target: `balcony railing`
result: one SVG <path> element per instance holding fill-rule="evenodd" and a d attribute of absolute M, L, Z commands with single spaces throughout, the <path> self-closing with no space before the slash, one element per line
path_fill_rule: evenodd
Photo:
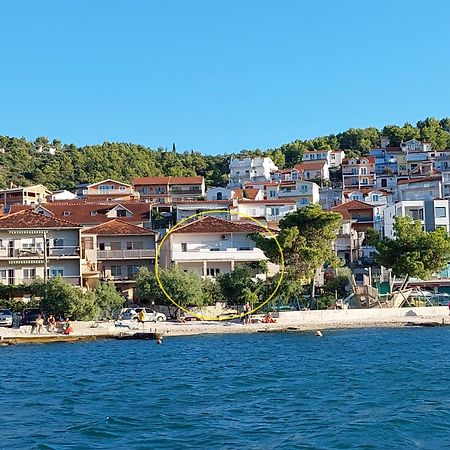
<path fill-rule="evenodd" d="M 97 259 L 101 260 L 104 259 L 133 259 L 150 258 L 154 258 L 156 255 L 156 251 L 152 249 L 143 249 L 137 250 L 97 250 Z"/>
<path fill-rule="evenodd" d="M 20 248 L 0 248 L 0 258 L 44 258 L 44 251 L 42 247 L 25 247 Z M 47 257 L 71 257 L 79 255 L 79 247 L 75 246 L 55 246 L 47 249 Z"/>
<path fill-rule="evenodd" d="M 89 195 L 106 195 L 104 196 L 111 195 L 128 195 L 133 193 L 134 191 L 131 189 L 122 190 L 118 189 L 110 189 L 106 190 L 94 189 L 89 189 L 87 193 Z"/>
<path fill-rule="evenodd" d="M 20 277 L 9 277 L 0 279 L 0 284 L 7 285 L 29 285 L 38 280 L 43 281 L 43 277 L 31 277 L 26 278 Z M 80 286 L 81 282 L 80 277 L 72 276 L 60 276 L 65 282 L 73 285 Z M 48 275 L 47 280 L 55 277 L 49 276 Z"/>

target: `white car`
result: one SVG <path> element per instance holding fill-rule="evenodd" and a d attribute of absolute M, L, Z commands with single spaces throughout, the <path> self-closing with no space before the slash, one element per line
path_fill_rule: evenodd
<path fill-rule="evenodd" d="M 8 309 L 0 309 L 0 326 L 12 327 L 13 325 L 13 316 L 12 312 Z"/>
<path fill-rule="evenodd" d="M 144 322 L 159 322 L 166 321 L 167 319 L 166 315 L 162 313 L 157 312 L 149 308 L 140 307 L 136 308 L 129 308 L 121 314 L 122 319 L 127 320 L 138 320 L 139 311 L 144 310 L 145 316 Z"/>

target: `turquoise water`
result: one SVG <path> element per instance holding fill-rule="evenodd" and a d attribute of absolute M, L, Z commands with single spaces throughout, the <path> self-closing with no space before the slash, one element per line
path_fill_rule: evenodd
<path fill-rule="evenodd" d="M 160 347 L 152 341 L 109 341 L 31 346 L 27 345 L 1 348 L 1 448 L 72 449 L 176 449 L 180 448 L 217 449 L 365 448 L 409 448 L 432 449 L 450 448 L 450 328 L 412 328 L 326 331 L 322 339 L 307 333 L 262 334 L 167 338 Z"/>

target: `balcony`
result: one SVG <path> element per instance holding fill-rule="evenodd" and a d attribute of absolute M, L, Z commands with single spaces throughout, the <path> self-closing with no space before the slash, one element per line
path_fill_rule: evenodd
<path fill-rule="evenodd" d="M 170 188 L 169 191 L 169 193 L 173 195 L 177 195 L 194 194 L 200 196 L 202 195 L 202 192 L 200 188 L 179 189 L 174 188 Z"/>
<path fill-rule="evenodd" d="M 128 188 L 128 189 L 123 190 L 119 189 L 109 189 L 105 190 L 97 189 L 89 189 L 87 193 L 87 195 L 102 195 L 106 196 L 111 195 L 129 195 L 133 194 L 133 190 Z"/>
<path fill-rule="evenodd" d="M 45 255 L 42 247 L 25 247 L 20 248 L 0 248 L 0 258 L 36 258 L 43 259 Z M 79 257 L 79 246 L 55 246 L 47 249 L 47 257 L 50 258 L 73 257 Z"/>
<path fill-rule="evenodd" d="M 218 247 L 216 248 L 197 248 L 183 252 L 184 251 L 172 251 L 172 261 L 249 261 L 258 261 L 267 259 L 262 251 L 257 248 L 251 249 L 246 247 L 244 248 L 237 248 L 233 247 L 223 248 Z"/>
<path fill-rule="evenodd" d="M 18 277 L 10 277 L 7 279 L 1 279 L 0 284 L 7 285 L 29 285 L 37 281 L 44 281 L 43 277 L 26 278 Z M 65 282 L 76 286 L 80 286 L 81 282 L 80 277 L 72 276 L 60 276 Z M 47 280 L 54 278 L 48 275 Z"/>
<path fill-rule="evenodd" d="M 156 254 L 156 250 L 152 249 L 143 249 L 137 250 L 97 250 L 97 260 L 120 259 L 136 259 L 151 258 L 155 258 Z"/>

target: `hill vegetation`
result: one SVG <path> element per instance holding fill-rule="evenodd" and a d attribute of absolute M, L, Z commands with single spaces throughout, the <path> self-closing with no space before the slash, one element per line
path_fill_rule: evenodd
<path fill-rule="evenodd" d="M 237 154 L 204 155 L 196 151 L 177 152 L 174 148 L 168 151 L 162 148 L 152 149 L 139 144 L 103 142 L 103 144 L 78 147 L 73 144 L 63 144 L 57 140 L 50 141 L 45 137 L 39 137 L 33 142 L 20 138 L 0 136 L 0 187 L 7 187 L 12 183 L 25 186 L 37 183 L 44 184 L 51 189 L 74 189 L 77 183 L 92 182 L 107 178 L 112 178 L 127 182 L 138 176 L 156 176 L 160 175 L 181 176 L 200 175 L 204 176 L 208 185 L 218 186 L 226 184 L 229 158 L 233 156 L 270 156 L 280 168 L 292 166 L 302 160 L 303 151 L 317 149 L 344 149 L 351 155 L 366 154 L 370 148 L 374 148 L 380 145 L 380 136 L 384 135 L 390 138 L 390 145 L 397 146 L 401 141 L 415 138 L 430 141 L 435 149 L 450 148 L 450 118 L 440 119 L 428 118 L 419 122 L 414 126 L 406 122 L 403 126 L 387 125 L 380 130 L 376 128 L 351 128 L 341 133 L 304 140 L 299 139 L 276 148 L 264 150 L 244 150 Z M 57 150 L 54 156 L 44 151 L 50 148 Z M 36 151 L 43 148 L 43 152 Z"/>

